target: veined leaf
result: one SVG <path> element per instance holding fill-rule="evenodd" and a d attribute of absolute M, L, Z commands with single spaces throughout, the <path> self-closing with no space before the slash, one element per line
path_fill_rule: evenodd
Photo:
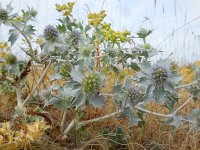
<path fill-rule="evenodd" d="M 15 43 L 20 34 L 20 32 L 16 30 L 12 29 L 8 31 L 10 32 L 9 33 L 10 35 L 8 41 L 11 42 L 11 46 Z"/>
<path fill-rule="evenodd" d="M 73 80 L 80 83 L 82 82 L 82 80 L 84 77 L 81 73 L 74 69 L 72 69 L 70 74 Z"/>

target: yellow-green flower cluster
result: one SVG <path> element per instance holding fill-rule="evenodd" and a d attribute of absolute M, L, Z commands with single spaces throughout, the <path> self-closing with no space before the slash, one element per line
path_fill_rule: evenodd
<path fill-rule="evenodd" d="M 128 40 L 128 35 L 129 37 L 130 33 L 128 30 L 120 31 L 116 31 L 111 28 L 111 24 L 110 23 L 106 23 L 106 22 L 102 24 L 101 25 L 101 34 L 103 34 L 106 40 L 111 41 L 112 41 L 112 43 L 120 42 L 124 43 L 125 42 Z"/>
<path fill-rule="evenodd" d="M 54 5 L 56 6 L 56 10 L 59 12 L 62 12 L 64 16 L 72 16 L 72 13 L 71 15 L 73 8 L 73 7 L 75 3 L 73 2 L 69 2 L 66 4 L 61 4 L 63 5 L 58 4 Z"/>
<path fill-rule="evenodd" d="M 98 13 L 90 13 L 88 14 L 89 24 L 95 28 L 97 28 L 101 23 L 106 16 L 105 10 L 103 10 Z"/>
<path fill-rule="evenodd" d="M 9 47 L 7 42 L 0 42 L 0 49 L 9 49 Z"/>

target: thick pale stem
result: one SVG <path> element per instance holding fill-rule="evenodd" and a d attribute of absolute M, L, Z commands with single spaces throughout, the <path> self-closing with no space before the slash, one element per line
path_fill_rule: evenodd
<path fill-rule="evenodd" d="M 21 107 L 22 105 L 22 99 L 21 96 L 22 98 L 22 93 L 20 85 L 19 87 L 18 85 L 16 89 L 17 101 L 17 106 Z"/>
<path fill-rule="evenodd" d="M 64 110 L 63 113 L 61 124 L 61 130 L 60 128 L 61 132 L 61 134 L 64 130 L 64 125 L 66 120 L 67 110 Z"/>
<path fill-rule="evenodd" d="M 76 120 L 74 120 L 76 119 L 72 120 L 68 126 L 63 133 L 64 137 L 63 135 L 63 139 L 67 138 L 67 134 L 68 134 L 75 124 Z"/>
<path fill-rule="evenodd" d="M 151 114 L 158 116 L 165 117 L 171 117 L 174 115 L 170 114 L 163 114 L 156 112 L 155 112 L 142 108 L 138 106 L 134 107 L 138 110 Z"/>
<path fill-rule="evenodd" d="M 37 83 L 31 92 L 26 98 L 23 103 L 23 105 L 25 105 L 34 93 L 42 81 L 50 67 L 52 63 L 52 61 L 50 61 L 48 65 L 41 76 Z"/>
<path fill-rule="evenodd" d="M 121 113 L 123 111 L 120 110 L 118 111 L 117 111 L 107 115 L 93 119 L 85 121 L 82 121 L 76 122 L 76 119 L 72 120 L 70 124 L 68 126 L 63 133 L 64 134 L 63 138 L 64 140 L 67 136 L 67 135 L 73 127 L 75 124 L 76 123 L 79 125 L 85 125 L 91 123 L 96 122 L 107 119 L 111 117 L 115 116 Z"/>
<path fill-rule="evenodd" d="M 183 85 L 175 87 L 175 89 L 179 89 L 184 88 L 197 84 L 198 83 L 194 82 L 192 83 Z"/>
<path fill-rule="evenodd" d="M 192 96 L 189 98 L 180 106 L 172 113 L 175 114 L 180 110 L 188 103 L 194 98 Z"/>
<path fill-rule="evenodd" d="M 98 122 L 99 121 L 104 120 L 117 115 L 121 113 L 123 111 L 120 110 L 115 112 L 114 112 L 110 114 L 100 117 L 88 120 L 84 121 L 81 121 L 77 123 L 80 125 L 84 125 L 89 124 L 94 122 Z"/>

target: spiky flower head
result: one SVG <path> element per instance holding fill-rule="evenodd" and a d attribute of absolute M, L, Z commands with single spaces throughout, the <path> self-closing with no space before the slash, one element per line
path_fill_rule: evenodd
<path fill-rule="evenodd" d="M 54 42 L 58 36 L 58 32 L 56 28 L 54 26 L 50 25 L 49 25 L 45 27 L 44 32 L 44 36 L 46 40 L 50 42 Z"/>
<path fill-rule="evenodd" d="M 152 30 L 144 29 L 146 28 L 142 28 L 138 30 L 140 31 L 137 32 L 137 34 L 139 37 L 140 38 L 145 38 L 152 33 Z"/>
<path fill-rule="evenodd" d="M 116 51 L 118 50 L 113 49 L 109 49 L 107 52 L 110 57 L 115 57 L 117 52 Z"/>
<path fill-rule="evenodd" d="M 141 97 L 141 93 L 139 91 L 136 87 L 131 87 L 130 89 L 129 87 L 128 93 L 128 97 L 132 100 L 133 100 L 137 99 Z"/>
<path fill-rule="evenodd" d="M 70 40 L 71 44 L 75 45 L 74 46 L 78 45 L 81 39 L 81 32 L 74 30 L 68 33 L 68 39 Z"/>
<path fill-rule="evenodd" d="M 87 94 L 89 94 L 94 92 L 98 92 L 100 89 L 100 75 L 96 73 L 91 73 L 83 79 L 83 91 Z"/>
<path fill-rule="evenodd" d="M 154 80 L 156 83 L 157 84 L 161 84 L 165 82 L 167 80 L 168 76 L 167 70 L 160 66 L 155 66 L 157 67 L 153 68 L 152 76 Z"/>
<path fill-rule="evenodd" d="M 141 101 L 142 95 L 140 91 L 137 87 L 133 86 L 132 86 L 130 87 L 129 88 L 127 93 L 127 97 L 132 107 L 133 106 L 134 107 L 136 105 Z"/>
<path fill-rule="evenodd" d="M 80 52 L 83 57 L 89 57 L 92 51 L 92 47 L 88 45 L 82 45 L 80 49 Z"/>
<path fill-rule="evenodd" d="M 1 8 L 0 9 L 0 20 L 4 21 L 7 20 L 8 16 L 8 13 L 5 9 Z"/>
<path fill-rule="evenodd" d="M 178 73 L 170 70 L 171 64 L 169 59 L 168 58 L 166 59 L 162 59 L 158 60 L 155 64 L 151 64 L 148 62 L 139 63 L 138 66 L 139 66 L 141 70 L 137 75 L 138 85 L 144 88 L 146 92 L 145 100 L 146 99 L 151 100 L 149 99 L 154 99 L 157 101 L 163 101 L 167 96 L 166 94 L 172 93 L 170 94 L 176 93 L 175 87 L 182 78 L 182 77 L 177 74 Z"/>

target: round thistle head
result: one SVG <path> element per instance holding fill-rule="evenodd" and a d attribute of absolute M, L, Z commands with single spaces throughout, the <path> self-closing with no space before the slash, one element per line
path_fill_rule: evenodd
<path fill-rule="evenodd" d="M 81 53 L 83 56 L 84 57 L 89 57 L 91 53 L 91 47 L 87 46 L 83 46 L 82 48 L 81 46 Z"/>
<path fill-rule="evenodd" d="M 5 60 L 7 64 L 15 64 L 17 60 L 17 57 L 16 56 L 12 54 L 8 54 L 7 56 L 6 54 Z"/>
<path fill-rule="evenodd" d="M 46 28 L 45 26 L 44 32 L 44 36 L 46 40 L 51 42 L 55 41 L 55 40 L 58 36 L 58 32 L 56 28 L 50 25 L 49 24 Z"/>
<path fill-rule="evenodd" d="M 90 74 L 86 77 L 85 78 L 83 81 L 83 91 L 87 94 L 89 94 L 96 91 L 97 93 L 100 89 L 100 75 L 99 75 L 95 73 L 92 73 Z"/>
<path fill-rule="evenodd" d="M 139 91 L 136 87 L 131 87 L 128 91 L 128 97 L 132 100 L 136 100 L 140 98 L 141 97 L 141 93 Z"/>
<path fill-rule="evenodd" d="M 115 57 L 116 55 L 116 51 L 113 50 L 115 49 L 111 49 L 107 51 L 108 55 L 111 57 Z"/>
<path fill-rule="evenodd" d="M 8 12 L 4 9 L 0 8 L 0 20 L 1 20 L 5 21 L 8 17 Z"/>
<path fill-rule="evenodd" d="M 157 67 L 153 69 L 153 73 L 152 74 L 153 78 L 157 84 L 160 84 L 166 81 L 168 76 L 167 71 L 161 67 Z"/>

